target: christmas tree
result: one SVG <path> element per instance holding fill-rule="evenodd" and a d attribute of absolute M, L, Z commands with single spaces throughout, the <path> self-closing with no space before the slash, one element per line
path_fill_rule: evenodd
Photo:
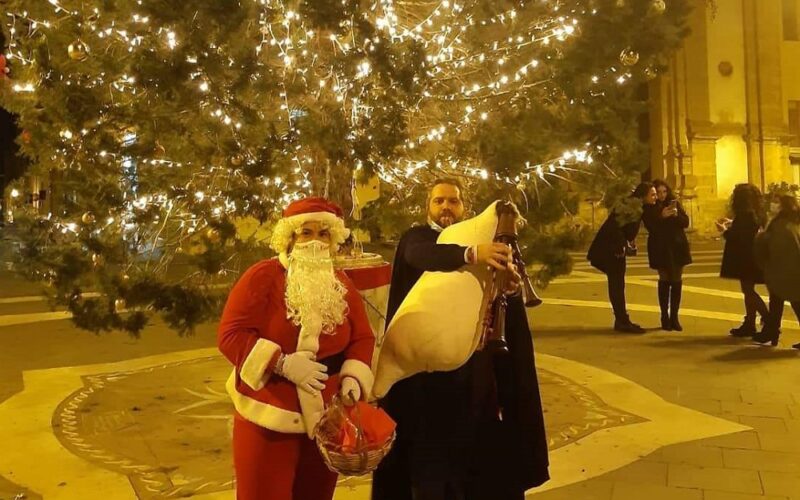
<path fill-rule="evenodd" d="M 152 314 L 159 314 L 181 332 L 215 315 L 221 288 L 254 259 L 265 254 L 268 229 L 288 201 L 308 194 L 325 195 L 351 209 L 358 183 L 380 183 L 380 198 L 364 209 L 360 226 L 377 238 L 392 238 L 421 216 L 426 182 L 436 176 L 459 176 L 469 185 L 471 204 L 477 211 L 494 198 L 511 198 L 523 208 L 532 228 L 524 234 L 527 261 L 546 263 L 541 280 L 570 270 L 566 251 L 579 245 L 584 234 L 574 221 L 578 202 L 589 193 L 615 193 L 626 188 L 647 162 L 637 123 L 646 107 L 642 88 L 665 68 L 665 60 L 686 33 L 687 0 L 446 0 L 411 2 L 387 0 L 195 0 L 187 3 L 162 0 L 9 0 L 4 24 L 10 73 L 0 91 L 0 104 L 20 117 L 22 151 L 33 160 L 33 172 L 51 179 L 56 209 L 48 215 L 22 211 L 15 216 L 24 242 L 20 270 L 48 283 L 55 303 L 68 306 L 79 326 L 93 330 L 120 328 L 137 333 Z"/>

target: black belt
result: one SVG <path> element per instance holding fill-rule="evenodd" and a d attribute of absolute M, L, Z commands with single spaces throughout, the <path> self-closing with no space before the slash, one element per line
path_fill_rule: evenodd
<path fill-rule="evenodd" d="M 346 359 L 344 351 L 339 353 L 317 361 L 327 367 L 327 374 L 330 375 L 338 374 L 341 370 L 342 366 Z"/>

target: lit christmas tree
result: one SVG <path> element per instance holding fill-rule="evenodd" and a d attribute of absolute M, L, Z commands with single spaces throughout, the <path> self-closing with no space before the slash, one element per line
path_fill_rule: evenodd
<path fill-rule="evenodd" d="M 24 241 L 21 270 L 50 283 L 54 301 L 68 306 L 79 326 L 94 330 L 121 328 L 137 333 L 156 312 L 182 332 L 215 315 L 220 288 L 253 259 L 264 255 L 269 227 L 287 201 L 309 194 L 326 195 L 350 209 L 358 182 L 380 182 L 380 199 L 365 208 L 360 226 L 378 238 L 392 237 L 420 218 L 426 180 L 444 175 L 461 177 L 470 187 L 472 204 L 478 210 L 491 199 L 512 197 L 525 211 L 532 228 L 525 237 L 527 260 L 546 263 L 542 280 L 570 269 L 566 251 L 579 245 L 583 236 L 571 217 L 586 192 L 620 191 L 647 162 L 637 123 L 644 109 L 643 86 L 665 68 L 665 59 L 684 37 L 688 0 L 535 0 L 356 1 L 196 0 L 187 3 L 161 0 L 9 0 L 4 21 L 10 73 L 0 92 L 0 105 L 20 115 L 22 151 L 34 160 L 34 172 L 51 179 L 57 201 L 55 214 L 17 214 Z"/>

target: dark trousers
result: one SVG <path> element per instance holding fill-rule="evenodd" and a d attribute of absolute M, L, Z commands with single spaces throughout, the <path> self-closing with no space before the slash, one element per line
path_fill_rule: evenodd
<path fill-rule="evenodd" d="M 756 313 L 760 314 L 763 318 L 767 318 L 769 315 L 769 311 L 766 304 L 755 289 L 755 282 L 748 280 L 740 280 L 741 291 L 743 292 L 746 311 L 746 315 L 745 322 L 755 324 L 756 320 Z"/>
<path fill-rule="evenodd" d="M 626 263 L 625 259 L 618 259 L 615 265 L 611 266 L 606 270 L 606 274 L 608 282 L 608 293 L 616 321 L 621 322 L 627 322 L 628 318 L 625 293 L 625 285 Z"/>
<path fill-rule="evenodd" d="M 768 328 L 779 330 L 780 328 L 784 309 L 785 301 L 784 299 L 770 292 L 769 301 L 769 319 L 767 325 Z M 797 318 L 800 322 L 800 302 L 790 302 Z"/>

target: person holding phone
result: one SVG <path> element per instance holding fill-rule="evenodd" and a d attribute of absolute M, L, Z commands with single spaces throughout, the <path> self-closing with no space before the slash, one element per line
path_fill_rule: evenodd
<path fill-rule="evenodd" d="M 656 180 L 652 183 L 656 188 L 657 202 L 644 208 L 643 221 L 648 231 L 648 254 L 649 266 L 659 272 L 658 297 L 661 313 L 661 329 L 668 331 L 682 331 L 683 328 L 679 320 L 679 312 L 682 295 L 682 279 L 684 267 L 692 262 L 690 247 L 685 231 L 689 224 L 689 217 L 670 186 L 664 180 Z"/>

